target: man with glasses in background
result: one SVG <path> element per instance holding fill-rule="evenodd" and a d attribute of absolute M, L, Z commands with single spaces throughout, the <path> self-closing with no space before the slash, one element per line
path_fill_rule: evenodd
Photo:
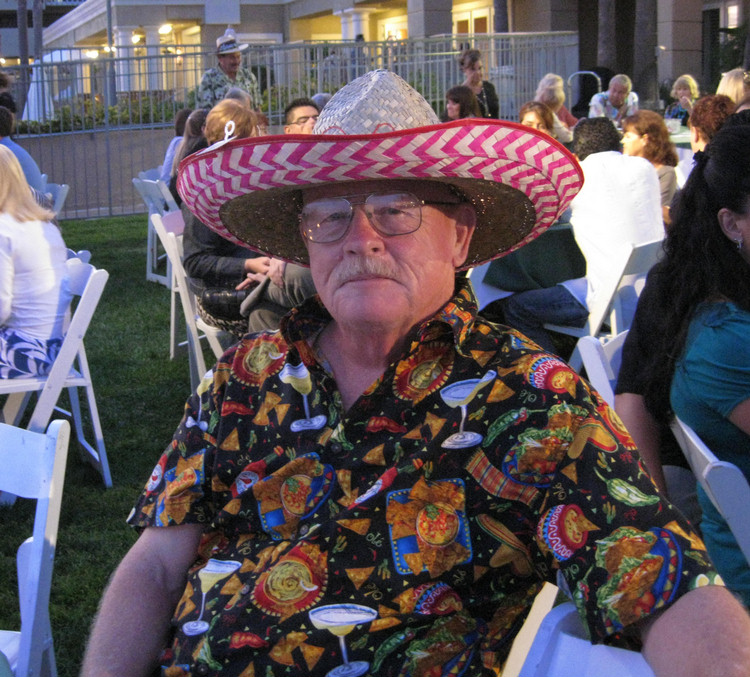
<path fill-rule="evenodd" d="M 478 312 L 468 279 L 456 273 L 512 251 L 550 226 L 582 186 L 581 169 L 567 150 L 542 132 L 495 120 L 463 120 L 443 125 L 424 99 L 395 74 L 376 70 L 348 84 L 328 103 L 315 128 L 322 136 L 274 136 L 231 141 L 193 156 L 183 166 L 178 187 L 187 206 L 215 231 L 281 259 L 309 265 L 319 294 L 292 310 L 277 331 L 249 335 L 221 358 L 190 399 L 172 442 L 156 466 L 128 521 L 143 532 L 116 572 L 105 594 L 84 661 L 83 677 L 146 677 L 160 664 L 166 677 L 275 675 L 479 676 L 500 674 L 514 637 L 544 581 L 555 581 L 570 593 L 596 642 L 643 637 L 645 655 L 657 675 L 745 677 L 750 660 L 750 618 L 719 582 L 691 525 L 657 494 L 630 439 L 608 407 L 574 371 L 517 332 L 486 321 Z"/>
<path fill-rule="evenodd" d="M 320 114 L 320 110 L 315 102 L 311 98 L 304 97 L 295 99 L 288 104 L 284 111 L 285 124 L 284 129 L 284 134 L 311 134 Z"/>

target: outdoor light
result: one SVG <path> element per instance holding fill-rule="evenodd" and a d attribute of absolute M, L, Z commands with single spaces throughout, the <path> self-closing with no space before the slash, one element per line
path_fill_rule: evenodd
<path fill-rule="evenodd" d="M 88 50 L 85 52 L 85 56 L 91 59 L 95 59 L 97 58 L 99 53 L 98 50 Z"/>
<path fill-rule="evenodd" d="M 164 24 L 158 29 L 158 33 L 161 35 L 166 35 L 172 32 L 173 28 L 171 24 Z"/>
<path fill-rule="evenodd" d="M 131 37 L 131 41 L 133 44 L 137 44 L 141 41 L 142 37 L 141 35 L 134 33 L 133 33 Z"/>

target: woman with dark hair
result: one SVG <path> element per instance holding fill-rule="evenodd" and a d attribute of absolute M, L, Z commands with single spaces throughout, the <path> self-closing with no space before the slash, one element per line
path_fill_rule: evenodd
<path fill-rule="evenodd" d="M 208 114 L 208 110 L 200 108 L 190 113 L 186 121 L 182 140 L 178 145 L 176 150 L 171 168 L 171 174 L 169 184 L 170 191 L 178 205 L 181 205 L 182 200 L 177 192 L 176 184 L 179 165 L 182 160 L 189 155 L 208 146 L 207 142 L 204 135 L 203 128 Z"/>
<path fill-rule="evenodd" d="M 667 234 L 664 259 L 652 270 L 640 299 L 636 316 L 623 352 L 623 368 L 628 369 L 629 352 L 641 353 L 642 401 L 618 400 L 615 407 L 630 430 L 636 404 L 644 408 L 657 421 L 668 422 L 672 412 L 694 429 L 719 458 L 736 464 L 750 479 L 750 353 L 746 348 L 750 329 L 750 125 L 724 125 L 713 138 L 706 150 L 698 154 L 696 164 L 673 209 L 673 222 Z M 698 498 L 702 511 L 701 528 L 710 556 L 729 588 L 742 596 L 746 605 L 750 605 L 750 569 L 726 524 L 699 486 Z M 652 474 L 661 475 L 660 464 L 644 455 L 644 461 Z M 638 442 L 636 424 L 631 431 Z M 622 372 L 616 389 L 621 392 Z"/>
<path fill-rule="evenodd" d="M 441 116 L 441 121 L 446 122 L 459 119 L 468 118 L 477 118 L 482 116 L 476 96 L 469 87 L 463 85 L 459 85 L 449 89 L 446 93 L 445 97 L 446 101 L 445 110 Z"/>
<path fill-rule="evenodd" d="M 483 78 L 484 71 L 481 52 L 475 49 L 468 49 L 463 51 L 459 58 L 459 66 L 464 76 L 463 85 L 469 87 L 477 98 L 480 110 L 480 117 L 499 119 L 499 99 L 494 85 Z"/>
<path fill-rule="evenodd" d="M 624 132 L 622 141 L 624 154 L 632 156 L 642 157 L 648 160 L 655 168 L 659 177 L 661 193 L 661 204 L 665 223 L 670 223 L 669 209 L 673 196 L 677 189 L 677 179 L 675 169 L 679 161 L 674 145 L 670 140 L 669 133 L 663 118 L 657 113 L 647 110 L 640 110 L 624 119 L 622 127 Z"/>
<path fill-rule="evenodd" d="M 530 127 L 544 132 L 549 135 L 554 137 L 554 120 L 552 110 L 546 105 L 537 101 L 530 101 L 522 105 L 519 114 L 519 121 L 521 125 Z"/>

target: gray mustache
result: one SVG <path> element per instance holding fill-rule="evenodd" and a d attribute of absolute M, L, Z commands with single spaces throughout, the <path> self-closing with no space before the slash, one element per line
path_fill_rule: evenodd
<path fill-rule="evenodd" d="M 368 257 L 348 260 L 339 265 L 334 274 L 334 284 L 341 285 L 351 280 L 364 275 L 370 275 L 380 277 L 396 279 L 396 272 L 388 262 Z"/>

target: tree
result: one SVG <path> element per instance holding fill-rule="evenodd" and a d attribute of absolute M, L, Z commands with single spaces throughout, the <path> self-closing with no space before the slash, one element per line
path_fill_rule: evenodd
<path fill-rule="evenodd" d="M 35 60 L 41 62 L 43 50 L 43 14 L 44 0 L 33 0 L 32 18 L 34 41 L 34 49 L 33 51 Z"/>
<path fill-rule="evenodd" d="M 598 41 L 597 58 L 598 66 L 617 72 L 617 55 L 615 34 L 616 26 L 616 13 L 615 0 L 599 0 L 598 7 Z"/>

